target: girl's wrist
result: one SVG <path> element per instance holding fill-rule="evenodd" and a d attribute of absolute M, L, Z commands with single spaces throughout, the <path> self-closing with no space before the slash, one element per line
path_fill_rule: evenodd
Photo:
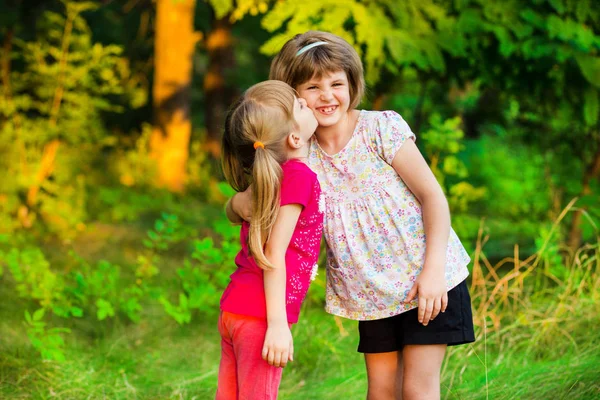
<path fill-rule="evenodd" d="M 268 326 L 272 327 L 281 326 L 287 326 L 287 320 L 284 318 L 278 317 L 276 318 L 267 318 L 267 322 Z"/>
<path fill-rule="evenodd" d="M 444 257 L 440 258 L 430 259 L 424 262 L 423 271 L 427 271 L 429 273 L 440 274 L 445 275 L 446 259 L 447 258 Z"/>

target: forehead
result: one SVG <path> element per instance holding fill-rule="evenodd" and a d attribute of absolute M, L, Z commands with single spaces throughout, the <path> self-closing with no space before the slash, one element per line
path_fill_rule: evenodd
<path fill-rule="evenodd" d="M 316 81 L 339 80 L 347 80 L 347 76 L 346 72 L 342 70 L 336 71 L 316 71 L 314 75 L 308 80 L 312 82 Z"/>

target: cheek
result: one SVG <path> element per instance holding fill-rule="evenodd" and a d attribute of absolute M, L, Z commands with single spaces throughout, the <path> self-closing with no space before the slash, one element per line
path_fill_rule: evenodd
<path fill-rule="evenodd" d="M 303 98 L 307 103 L 308 107 L 312 109 L 315 104 L 316 100 L 318 99 L 318 95 L 313 94 L 315 93 L 309 93 L 305 92 L 303 93 L 299 93 L 299 97 Z"/>
<path fill-rule="evenodd" d="M 336 93 L 337 97 L 341 99 L 346 99 L 344 100 L 349 101 L 350 97 L 350 94 L 348 89 L 346 88 L 341 88 L 340 90 L 336 91 Z"/>

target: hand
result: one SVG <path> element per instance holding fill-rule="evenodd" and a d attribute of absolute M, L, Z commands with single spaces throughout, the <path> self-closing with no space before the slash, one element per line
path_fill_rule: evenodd
<path fill-rule="evenodd" d="M 249 186 L 245 191 L 241 192 L 235 194 L 231 200 L 231 205 L 232 209 L 239 217 L 248 222 L 250 222 L 252 214 L 252 186 Z"/>
<path fill-rule="evenodd" d="M 429 272 L 424 268 L 420 275 L 419 275 L 404 302 L 409 302 L 418 296 L 418 321 L 425 326 L 441 312 L 445 312 L 448 302 L 446 283 L 444 278 Z"/>
<path fill-rule="evenodd" d="M 267 329 L 262 352 L 262 357 L 270 365 L 277 367 L 285 367 L 288 361 L 293 361 L 293 355 L 294 351 L 293 346 L 293 338 L 287 322 L 283 323 L 277 324 L 270 324 Z"/>

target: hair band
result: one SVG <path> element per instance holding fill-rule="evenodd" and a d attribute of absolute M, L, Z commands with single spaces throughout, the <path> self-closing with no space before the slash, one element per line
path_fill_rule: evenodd
<path fill-rule="evenodd" d="M 259 148 L 260 148 L 264 149 L 265 147 L 263 143 L 259 141 L 255 141 L 253 145 L 253 146 L 255 150 Z"/>
<path fill-rule="evenodd" d="M 322 41 L 318 41 L 313 43 L 312 43 L 305 46 L 299 50 L 296 54 L 296 56 L 298 56 L 309 50 L 313 48 L 324 44 L 329 44 L 326 42 Z"/>

